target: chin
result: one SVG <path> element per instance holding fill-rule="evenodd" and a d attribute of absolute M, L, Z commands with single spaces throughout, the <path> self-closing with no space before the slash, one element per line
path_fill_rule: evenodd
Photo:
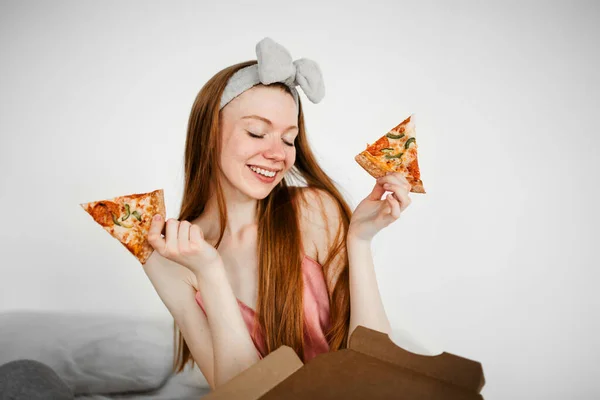
<path fill-rule="evenodd" d="M 246 195 L 257 200 L 262 200 L 268 196 L 272 191 L 272 189 L 270 190 L 261 190 L 253 189 L 255 190 L 249 189 L 251 190 L 246 190 L 244 191 Z"/>
<path fill-rule="evenodd" d="M 279 182 L 275 183 L 274 183 L 272 187 L 268 188 L 264 187 L 263 188 L 257 187 L 247 187 L 252 185 L 246 185 L 246 187 L 243 191 L 246 195 L 257 200 L 261 200 L 267 197 L 279 183 Z"/>

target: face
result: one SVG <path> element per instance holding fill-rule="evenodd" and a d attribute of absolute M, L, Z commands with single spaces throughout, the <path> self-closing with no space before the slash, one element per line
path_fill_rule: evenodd
<path fill-rule="evenodd" d="M 292 96 L 278 88 L 257 85 L 234 99 L 221 110 L 222 152 L 220 158 L 220 167 L 222 174 L 223 184 L 254 199 L 264 199 L 292 167 L 295 161 L 296 151 L 294 144 L 298 131 L 296 104 Z"/>

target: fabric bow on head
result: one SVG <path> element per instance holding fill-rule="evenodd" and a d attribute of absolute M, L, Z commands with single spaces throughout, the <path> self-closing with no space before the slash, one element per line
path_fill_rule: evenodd
<path fill-rule="evenodd" d="M 245 91 L 258 84 L 268 85 L 277 82 L 285 83 L 290 88 L 298 109 L 298 94 L 294 86 L 299 85 L 310 101 L 314 103 L 320 102 L 326 94 L 321 70 L 315 61 L 304 58 L 293 61 L 289 52 L 282 46 L 266 36 L 256 46 L 257 64 L 246 67 L 238 71 L 230 78 L 221 98 L 220 108 L 222 108 L 233 99 Z"/>

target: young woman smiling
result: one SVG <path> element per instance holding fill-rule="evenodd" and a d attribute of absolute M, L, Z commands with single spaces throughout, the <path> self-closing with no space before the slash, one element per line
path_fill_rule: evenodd
<path fill-rule="evenodd" d="M 376 233 L 397 219 L 410 202 L 410 185 L 401 174 L 391 174 L 377 180 L 371 192 L 352 212 L 333 182 L 318 165 L 307 141 L 302 105 L 295 87 L 299 85 L 310 100 L 317 103 L 325 94 L 319 65 L 308 59 L 292 61 L 288 52 L 268 37 L 257 44 L 257 59 L 228 67 L 219 72 L 204 85 L 194 102 L 189 120 L 185 150 L 185 178 L 182 205 L 178 218 L 165 221 L 159 216 L 154 219 L 148 238 L 155 251 L 143 268 L 175 321 L 176 347 L 175 369 L 180 372 L 188 362 L 195 361 L 212 388 L 216 388 L 282 345 L 291 346 L 305 363 L 320 353 L 346 348 L 349 335 L 359 325 L 387 333 L 391 330 L 378 290 L 371 251 L 371 242 Z"/>

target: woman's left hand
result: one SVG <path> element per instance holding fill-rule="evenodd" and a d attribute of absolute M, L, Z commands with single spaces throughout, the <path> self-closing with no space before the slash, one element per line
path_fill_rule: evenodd
<path fill-rule="evenodd" d="M 411 186 L 403 175 L 397 171 L 377 179 L 376 183 L 372 191 L 356 208 L 352 216 L 347 236 L 363 240 L 369 241 L 381 230 L 399 218 L 401 213 L 410 205 L 411 201 L 409 194 Z M 382 199 L 382 195 L 387 191 L 389 192 L 386 197 Z"/>

